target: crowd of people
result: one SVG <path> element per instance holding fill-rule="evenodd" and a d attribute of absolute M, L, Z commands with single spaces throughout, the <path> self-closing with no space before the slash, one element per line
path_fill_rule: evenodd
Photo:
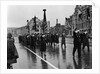
<path fill-rule="evenodd" d="M 78 57 L 81 57 L 81 49 L 84 53 L 84 49 L 86 45 L 88 49 L 88 53 L 90 51 L 89 46 L 89 37 L 90 39 L 88 29 L 87 31 L 81 30 L 77 30 L 77 27 L 73 32 L 73 39 L 74 37 L 73 44 L 74 44 L 73 51 L 73 56 L 74 56 L 77 49 L 78 53 Z"/>
<path fill-rule="evenodd" d="M 40 51 L 42 52 L 46 52 L 46 45 L 51 45 L 52 46 L 53 45 L 54 46 L 59 43 L 59 39 L 60 35 L 56 34 L 35 34 L 31 35 L 27 35 L 19 36 L 19 42 L 24 44 L 25 46 L 29 46 L 34 48 L 35 50 L 36 46 L 39 46 L 40 47 Z M 72 54 L 73 54 L 74 57 L 76 50 L 78 51 L 78 56 L 81 57 L 81 51 L 82 49 L 84 53 L 84 49 L 87 45 L 88 53 L 90 51 L 89 48 L 89 33 L 87 29 L 87 31 L 81 30 L 77 30 L 77 27 L 73 32 L 73 45 L 74 45 Z M 63 49 L 63 44 L 65 49 L 66 47 L 66 38 L 65 40 L 66 37 L 64 33 L 61 35 L 61 46 Z"/>
<path fill-rule="evenodd" d="M 59 42 L 59 35 L 57 34 L 35 34 L 29 35 L 30 34 L 26 35 L 21 36 L 21 35 L 18 37 L 19 41 L 19 43 L 21 43 L 27 47 L 29 47 L 34 48 L 32 50 L 36 49 L 37 46 L 38 48 L 39 46 L 40 50 L 42 57 L 45 56 L 46 48 L 47 45 L 56 46 Z"/>
<path fill-rule="evenodd" d="M 46 55 L 45 52 L 46 54 L 46 49 L 47 45 L 53 46 L 57 46 L 55 45 L 59 44 L 59 39 L 60 35 L 56 34 L 34 34 L 30 35 L 29 34 L 25 35 L 20 35 L 18 36 L 19 42 L 20 43 L 27 47 L 33 48 L 30 50 L 35 50 L 37 46 L 38 47 L 39 47 L 41 54 L 42 58 L 44 57 L 45 59 Z M 76 50 L 78 51 L 78 57 L 81 57 L 81 51 L 82 49 L 84 53 L 84 49 L 86 45 L 89 53 L 90 49 L 89 48 L 89 38 L 88 31 L 78 30 L 77 31 L 77 27 L 73 32 L 73 45 L 74 45 L 72 54 L 74 58 Z M 9 62 L 8 60 L 14 58 L 12 57 L 18 58 L 18 53 L 17 53 L 16 48 L 14 44 L 14 39 L 13 39 L 11 34 L 9 33 L 7 36 L 7 64 L 9 68 L 10 63 L 9 65 L 8 61 Z M 61 46 L 62 48 L 64 44 L 64 48 L 66 48 L 66 37 L 64 33 L 61 35 Z M 17 55 L 13 55 L 15 54 L 15 50 L 17 54 Z M 14 51 L 9 51 L 12 50 L 13 50 L 14 48 Z M 14 54 L 9 54 L 9 53 L 13 53 Z"/>

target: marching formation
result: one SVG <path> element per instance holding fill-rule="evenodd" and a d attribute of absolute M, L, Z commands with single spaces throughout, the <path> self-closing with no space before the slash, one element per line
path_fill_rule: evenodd
<path fill-rule="evenodd" d="M 61 37 L 61 45 L 62 49 L 64 44 L 64 48 L 66 48 L 66 38 L 65 40 L 66 37 L 64 33 L 62 35 L 54 34 L 40 34 L 26 35 L 17 37 L 19 38 L 19 43 L 21 43 L 26 46 L 28 47 L 32 47 L 34 50 L 38 45 L 40 47 L 40 51 L 42 52 L 46 52 L 46 45 L 56 46 L 54 45 L 59 44 L 59 37 Z M 73 54 L 74 57 L 76 50 L 78 51 L 78 57 L 81 57 L 81 49 L 84 53 L 84 49 L 86 45 L 89 53 L 89 42 L 90 36 L 89 38 L 88 30 L 77 30 L 77 27 L 73 32 L 73 45 L 74 45 L 72 54 Z"/>
<path fill-rule="evenodd" d="M 41 54 L 42 56 L 43 52 L 45 53 L 46 51 L 46 45 L 50 45 L 53 46 L 54 44 L 54 46 L 59 43 L 59 35 L 57 34 L 35 34 L 31 35 L 27 35 L 21 36 L 18 37 L 19 41 L 19 43 L 21 43 L 27 47 L 30 47 L 34 49 L 35 51 L 36 47 L 40 47 Z M 45 55 L 45 54 L 44 54 L 44 55 Z"/>
<path fill-rule="evenodd" d="M 61 36 L 61 47 L 62 49 L 64 44 L 65 51 L 66 50 L 70 50 L 65 48 L 67 47 L 66 44 L 66 35 L 63 33 L 62 35 L 54 34 L 40 34 L 26 35 L 22 35 L 18 36 L 19 42 L 20 43 L 24 46 L 27 46 L 25 47 L 30 48 L 30 50 L 34 51 L 38 46 L 39 48 L 41 53 L 41 57 L 45 59 L 46 57 L 46 50 L 47 48 L 46 49 L 47 45 L 48 45 L 52 47 L 52 46 L 56 47 L 54 46 L 59 45 L 59 41 L 60 43 L 59 39 Z M 73 32 L 73 49 L 72 54 L 74 58 L 75 56 L 76 49 L 78 52 L 78 58 L 81 58 L 81 53 L 83 52 L 84 54 L 84 49 L 86 45 L 87 47 L 88 52 L 90 51 L 89 46 L 89 42 L 90 36 L 89 38 L 88 30 L 77 30 L 77 27 Z M 12 34 L 10 33 L 8 33 L 7 40 L 7 63 L 8 67 L 7 65 L 8 69 L 11 65 L 9 64 L 16 63 L 17 60 L 16 59 L 18 58 L 18 54 L 16 50 L 16 48 L 14 44 L 14 39 L 12 38 Z M 14 58 L 14 60 L 11 59 Z"/>

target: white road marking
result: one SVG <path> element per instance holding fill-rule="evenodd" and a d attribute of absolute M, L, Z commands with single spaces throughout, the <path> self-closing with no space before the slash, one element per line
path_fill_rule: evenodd
<path fill-rule="evenodd" d="M 51 66 L 55 69 L 59 69 L 53 65 L 49 62 L 45 60 L 41 57 L 28 48 L 24 46 L 24 47 L 32 53 L 34 54 L 41 59 Z"/>

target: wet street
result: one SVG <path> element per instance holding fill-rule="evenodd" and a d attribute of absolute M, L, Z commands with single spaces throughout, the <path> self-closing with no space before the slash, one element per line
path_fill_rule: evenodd
<path fill-rule="evenodd" d="M 66 38 L 66 46 L 65 50 L 64 48 L 61 48 L 61 38 L 59 38 L 59 44 L 58 44 L 54 47 L 53 45 L 52 47 L 49 45 L 47 45 L 46 53 L 45 57 L 42 57 L 40 51 L 39 47 L 38 46 L 35 50 L 33 49 L 28 48 L 19 43 L 18 39 L 16 37 L 15 39 L 15 43 L 19 56 L 18 60 L 17 58 L 17 63 L 13 64 L 13 68 L 16 69 L 92 69 L 92 47 L 90 44 L 90 53 L 88 53 L 87 48 L 88 47 L 85 47 L 84 52 L 84 54 L 82 51 L 82 57 L 80 58 L 78 58 L 77 50 L 75 53 L 75 57 L 72 56 L 73 46 L 73 39 L 71 38 Z"/>

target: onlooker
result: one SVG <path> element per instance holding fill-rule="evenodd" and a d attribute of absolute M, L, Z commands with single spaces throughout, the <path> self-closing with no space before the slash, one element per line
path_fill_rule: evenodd
<path fill-rule="evenodd" d="M 10 69 L 12 67 L 11 64 L 16 63 L 17 63 L 17 58 L 19 57 L 18 54 L 18 53 L 14 44 L 14 38 L 12 38 L 12 34 L 10 33 L 8 33 L 7 36 L 7 69 Z"/>

